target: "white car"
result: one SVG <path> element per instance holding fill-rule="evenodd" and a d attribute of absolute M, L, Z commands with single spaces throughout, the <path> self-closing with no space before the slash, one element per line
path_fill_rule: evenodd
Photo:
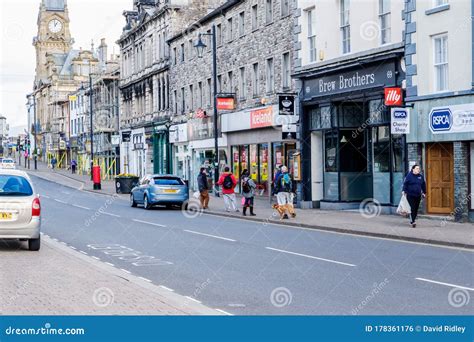
<path fill-rule="evenodd" d="M 15 161 L 13 159 L 9 158 L 3 158 L 0 164 L 0 168 L 3 169 L 15 169 L 16 167 Z"/>
<path fill-rule="evenodd" d="M 25 172 L 17 170 L 10 170 L 0 169 L 0 239 L 12 239 L 27 240 L 29 250 L 37 252 L 40 248 L 41 206 L 39 196 L 35 191 L 33 186 L 31 180 Z"/>

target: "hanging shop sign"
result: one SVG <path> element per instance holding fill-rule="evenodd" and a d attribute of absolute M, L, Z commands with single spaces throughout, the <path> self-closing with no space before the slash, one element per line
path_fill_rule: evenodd
<path fill-rule="evenodd" d="M 391 134 L 410 134 L 410 108 L 391 108 Z"/>
<path fill-rule="evenodd" d="M 385 88 L 385 105 L 388 106 L 401 106 L 403 103 L 403 97 L 402 88 L 398 87 L 392 87 L 390 88 Z"/>
<path fill-rule="evenodd" d="M 120 136 L 118 135 L 112 135 L 111 138 L 111 144 L 114 146 L 118 146 L 120 143 Z"/>
<path fill-rule="evenodd" d="M 131 131 L 126 131 L 128 132 L 122 132 L 122 142 L 127 143 L 131 141 Z"/>
<path fill-rule="evenodd" d="M 433 108 L 430 113 L 429 118 L 429 123 L 430 129 L 433 134 L 462 133 L 474 133 L 474 103 L 457 105 Z"/>
<path fill-rule="evenodd" d="M 218 96 L 217 99 L 217 109 L 220 110 L 234 110 L 235 108 L 235 98 L 232 96 Z"/>
<path fill-rule="evenodd" d="M 295 113 L 295 97 L 291 95 L 280 95 L 279 98 L 279 115 L 294 115 Z"/>

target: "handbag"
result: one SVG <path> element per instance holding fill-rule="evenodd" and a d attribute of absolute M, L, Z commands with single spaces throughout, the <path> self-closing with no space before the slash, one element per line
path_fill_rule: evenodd
<path fill-rule="evenodd" d="M 400 215 L 405 216 L 409 216 L 407 215 L 411 214 L 411 207 L 406 197 L 406 195 L 402 195 L 399 205 L 397 209 L 397 213 Z"/>
<path fill-rule="evenodd" d="M 241 202 L 242 206 L 245 206 L 246 198 L 244 197 L 242 197 Z"/>

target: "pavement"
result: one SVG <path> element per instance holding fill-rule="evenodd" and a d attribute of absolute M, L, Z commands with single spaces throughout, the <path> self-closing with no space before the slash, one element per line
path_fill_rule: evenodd
<path fill-rule="evenodd" d="M 373 207 L 367 207 L 354 211 L 328 211 L 316 209 L 304 210 L 297 209 L 297 219 L 285 220 L 281 221 L 279 217 L 271 207 L 267 197 L 263 198 L 256 198 L 255 205 L 255 210 L 257 217 L 245 217 L 246 220 L 264 223 L 270 223 L 316 229 L 342 233 L 361 235 L 408 241 L 474 249 L 474 223 L 459 223 L 453 222 L 451 217 L 433 217 L 421 216 L 418 220 L 416 229 L 411 228 L 407 219 L 396 215 L 387 215 L 381 214 L 381 208 Z M 62 169 L 52 170 L 46 167 L 44 163 L 39 163 L 39 168 L 35 173 L 39 176 L 69 186 L 78 187 L 83 190 L 110 195 L 115 195 L 115 185 L 113 181 L 102 181 L 102 190 L 98 191 L 92 190 L 92 184 L 90 180 L 90 176 L 73 174 L 69 171 Z M 227 217 L 241 217 L 242 213 L 227 213 L 224 209 L 223 198 L 211 196 L 210 209 L 205 211 L 206 214 Z M 120 195 L 123 199 L 128 199 L 128 195 Z M 237 203 L 240 203 L 240 196 L 237 196 Z"/>
<path fill-rule="evenodd" d="M 440 315 L 469 315 L 474 310 L 474 301 L 470 299 L 474 290 L 473 251 L 469 249 L 327 231 L 280 224 L 271 220 L 258 222 L 238 217 L 206 215 L 199 211 L 193 212 L 155 208 L 148 210 L 130 207 L 127 196 L 104 195 L 89 191 L 80 180 L 68 178 L 60 173 L 41 172 L 30 173 L 37 191 L 41 194 L 45 248 L 38 254 L 21 250 L 4 264 L 15 270 L 33 261 L 37 269 L 28 269 L 36 283 L 52 281 L 63 284 L 62 297 L 77 296 L 84 283 L 85 297 L 78 301 L 91 303 L 91 293 L 102 287 L 110 289 L 124 308 L 135 306 L 125 303 L 138 303 L 136 310 L 147 311 L 148 306 L 138 299 L 120 295 L 122 283 L 116 284 L 114 278 L 137 279 L 139 285 L 144 283 L 160 290 L 159 295 L 174 294 L 179 305 L 200 304 L 199 312 L 210 310 L 219 314 L 252 315 L 429 315 L 435 312 Z M 78 268 L 67 258 L 60 255 L 58 260 L 65 259 L 64 265 L 48 254 L 48 238 L 87 261 L 93 260 L 96 267 L 110 267 L 116 276 L 100 280 L 100 274 L 77 270 L 72 284 L 67 281 L 69 274 L 63 270 L 69 267 Z M 16 291 L 28 294 L 23 303 L 39 301 L 39 309 L 52 305 L 49 298 L 58 290 L 52 286 L 38 299 L 29 297 L 28 285 L 22 285 L 23 276 L 16 275 L 16 281 L 6 282 L 7 298 L 15 298 Z M 56 271 L 41 276 L 41 267 L 52 268 Z M 175 308 L 179 306 L 159 297 L 158 301 Z M 26 305 L 18 307 L 18 312 L 28 312 Z M 22 263 L 15 261 L 32 255 L 31 259 Z M 212 203 L 220 213 L 219 201 Z M 117 311 L 124 315 L 128 312 L 118 307 Z M 54 272 L 67 275 L 54 277 Z M 35 255 L 42 264 L 35 264 Z M 193 310 L 182 310 L 192 315 Z M 169 312 L 166 305 L 162 311 Z M 263 208 L 257 213 L 262 216 Z M 85 276 L 77 278 L 77 273 Z"/>

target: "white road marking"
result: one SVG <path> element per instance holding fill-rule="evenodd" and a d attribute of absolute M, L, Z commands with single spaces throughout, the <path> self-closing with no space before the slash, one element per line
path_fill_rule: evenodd
<path fill-rule="evenodd" d="M 194 234 L 199 235 L 210 237 L 223 240 L 232 242 L 236 242 L 237 241 L 229 238 L 228 238 L 212 235 L 198 232 L 190 230 L 183 230 L 186 232 Z"/>
<path fill-rule="evenodd" d="M 202 302 L 189 296 L 184 296 L 187 298 L 192 301 L 196 302 L 200 304 L 202 304 Z"/>
<path fill-rule="evenodd" d="M 42 197 L 43 198 L 50 199 L 50 197 L 46 195 L 40 195 L 40 199 Z"/>
<path fill-rule="evenodd" d="M 85 255 L 88 255 L 88 253 L 83 251 L 78 251 L 81 253 Z"/>
<path fill-rule="evenodd" d="M 91 210 L 90 208 L 83 206 L 75 204 L 72 204 L 72 206 L 78 208 L 86 210 Z"/>
<path fill-rule="evenodd" d="M 94 259 L 100 261 L 101 259 L 97 257 L 93 256 L 91 257 Z"/>
<path fill-rule="evenodd" d="M 146 278 L 142 277 L 137 277 L 147 282 L 151 283 L 152 281 Z"/>
<path fill-rule="evenodd" d="M 62 204 L 67 204 L 67 202 L 57 199 L 54 199 L 54 201 L 55 201 Z"/>
<path fill-rule="evenodd" d="M 105 212 L 101 212 L 101 214 L 102 214 L 114 217 L 120 218 L 120 216 L 115 214 Z"/>
<path fill-rule="evenodd" d="M 214 309 L 217 311 L 229 316 L 233 316 L 234 315 L 230 313 L 220 309 Z"/>
<path fill-rule="evenodd" d="M 121 268 L 121 272 L 122 271 L 128 274 L 131 274 L 131 272 L 125 269 Z"/>
<path fill-rule="evenodd" d="M 463 286 L 453 284 L 449 283 L 441 282 L 427 279 L 423 278 L 414 278 L 417 280 L 432 283 L 440 285 L 463 289 L 470 291 L 474 291 L 474 288 L 471 288 Z"/>
<path fill-rule="evenodd" d="M 174 292 L 174 290 L 165 286 L 162 285 L 158 286 L 168 291 L 173 292 Z"/>
<path fill-rule="evenodd" d="M 115 265 L 111 263 L 107 262 L 104 263 L 110 266 L 115 267 Z"/>
<path fill-rule="evenodd" d="M 58 239 L 54 238 L 52 238 L 53 241 L 58 242 Z"/>
<path fill-rule="evenodd" d="M 166 228 L 168 226 L 164 225 L 159 224 L 146 221 L 144 221 L 136 219 L 132 219 L 132 221 L 139 223 L 146 224 L 154 226 Z"/>
<path fill-rule="evenodd" d="M 77 250 L 77 248 L 73 246 L 68 246 L 72 249 Z"/>
<path fill-rule="evenodd" d="M 338 264 L 352 267 L 356 267 L 356 265 L 342 262 L 337 261 L 329 259 L 322 258 L 304 254 L 297 253 L 289 251 L 278 249 L 273 248 L 269 247 L 265 247 L 266 249 L 283 253 L 299 256 L 328 262 Z"/>

